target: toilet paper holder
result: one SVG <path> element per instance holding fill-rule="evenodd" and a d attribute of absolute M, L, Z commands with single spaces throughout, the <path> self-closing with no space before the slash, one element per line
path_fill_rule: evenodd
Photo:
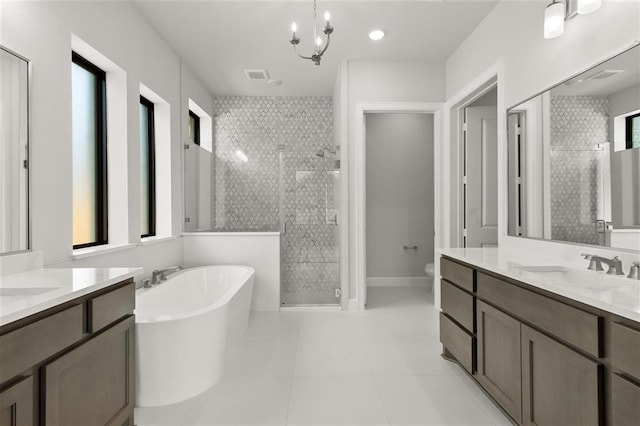
<path fill-rule="evenodd" d="M 410 245 L 412 246 L 407 245 L 403 245 L 403 250 L 407 251 L 410 250 L 416 251 L 418 250 L 418 246 L 416 245 Z"/>

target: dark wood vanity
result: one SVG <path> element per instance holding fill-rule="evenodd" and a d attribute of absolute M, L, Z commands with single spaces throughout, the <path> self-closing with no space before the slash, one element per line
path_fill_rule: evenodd
<path fill-rule="evenodd" d="M 441 260 L 441 294 L 440 337 L 444 350 L 443 356 L 455 359 L 510 417 L 514 423 L 524 425 L 640 425 L 640 323 L 610 313 L 445 256 Z"/>
<path fill-rule="evenodd" d="M 134 334 L 135 326 L 133 314 L 135 299 L 134 281 L 129 279 L 116 284 L 0 327 L 0 426 L 20 426 L 43 425 L 52 426 L 133 425 L 134 393 Z"/>

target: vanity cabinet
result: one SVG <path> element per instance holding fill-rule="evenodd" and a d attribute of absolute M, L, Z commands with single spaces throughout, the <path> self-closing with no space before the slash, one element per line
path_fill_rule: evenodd
<path fill-rule="evenodd" d="M 445 349 L 445 355 L 455 358 L 470 374 L 474 373 L 476 366 L 476 352 L 475 347 L 476 343 L 475 304 L 475 298 L 473 294 L 475 290 L 475 275 L 473 269 L 444 258 L 441 264 L 441 273 L 443 277 L 441 288 L 441 299 L 442 311 L 440 315 L 440 339 Z"/>
<path fill-rule="evenodd" d="M 602 389 L 601 376 L 602 365 L 582 355 L 551 338 L 525 325 L 522 325 L 522 386 L 523 406 L 522 425 L 575 425 L 588 426 L 601 424 L 602 404 L 600 393 Z"/>
<path fill-rule="evenodd" d="M 618 322 L 612 322 L 611 327 L 611 361 L 613 373 L 611 377 L 611 389 L 612 423 L 616 425 L 635 425 L 640 423 L 640 326 L 636 327 Z"/>
<path fill-rule="evenodd" d="M 129 317 L 90 340 L 42 367 L 43 384 L 45 392 L 45 425 L 51 426 L 78 425 L 115 425 L 132 424 L 130 409 L 132 400 L 134 362 L 133 355 L 135 323 L 133 317 Z"/>
<path fill-rule="evenodd" d="M 29 426 L 33 425 L 33 378 L 29 376 L 12 385 L 4 390 L 0 392 L 0 426 Z"/>
<path fill-rule="evenodd" d="M 135 298 L 134 284 L 131 279 L 70 301 L 48 310 L 0 327 L 0 426 L 12 426 L 133 425 L 135 365 L 134 361 L 135 339 L 135 324 L 133 313 Z"/>
<path fill-rule="evenodd" d="M 477 380 L 483 387 L 513 419 L 520 423 L 522 412 L 521 351 L 521 325 L 519 321 L 483 302 L 478 300 L 477 305 L 478 328 L 477 349 L 478 364 L 477 369 Z"/>
<path fill-rule="evenodd" d="M 640 324 L 604 311 L 468 264 L 443 257 L 441 261 L 441 294 L 442 298 L 441 335 L 444 355 L 455 358 L 471 376 L 518 425 L 599 425 L 640 426 Z M 464 293 L 473 300 L 460 296 L 461 287 L 452 284 L 451 280 L 461 276 L 459 270 L 474 278 L 469 292 Z M 471 350 L 471 355 L 461 350 L 459 340 L 451 339 L 453 323 L 455 331 L 465 331 L 469 337 L 465 347 Z M 461 324 L 468 324 L 469 312 L 476 316 L 471 330 Z M 476 360 L 476 365 L 471 371 L 468 367 L 468 358 Z"/>

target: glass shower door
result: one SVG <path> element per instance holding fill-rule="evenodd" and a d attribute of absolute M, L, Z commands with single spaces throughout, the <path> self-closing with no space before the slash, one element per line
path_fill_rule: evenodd
<path fill-rule="evenodd" d="M 281 202 L 282 206 L 281 269 L 281 280 L 282 284 L 281 302 L 282 306 L 340 305 L 339 244 L 339 191 L 340 177 L 339 164 L 332 155 L 325 158 L 307 153 L 281 152 Z"/>

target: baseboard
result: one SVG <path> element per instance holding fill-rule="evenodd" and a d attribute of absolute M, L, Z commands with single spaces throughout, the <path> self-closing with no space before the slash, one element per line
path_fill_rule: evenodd
<path fill-rule="evenodd" d="M 348 310 L 351 311 L 358 311 L 359 309 L 358 304 L 358 300 L 355 298 L 350 298 L 348 304 Z"/>
<path fill-rule="evenodd" d="M 433 287 L 433 283 L 431 278 L 427 277 L 367 277 L 366 283 L 368 287 L 386 286 L 384 287 L 392 286 L 415 287 Z"/>

